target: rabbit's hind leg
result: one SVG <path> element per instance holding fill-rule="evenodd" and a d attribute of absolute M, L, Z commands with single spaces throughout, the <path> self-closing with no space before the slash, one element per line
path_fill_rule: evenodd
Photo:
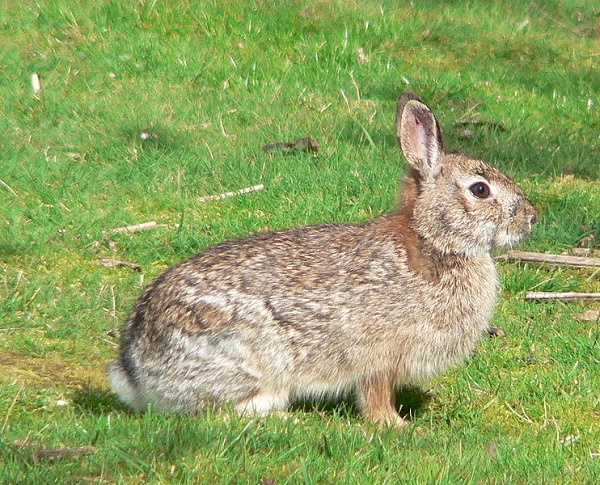
<path fill-rule="evenodd" d="M 237 402 L 234 407 L 235 411 L 241 414 L 259 415 L 263 416 L 273 411 L 285 411 L 289 403 L 289 393 L 284 390 L 275 391 L 265 390 L 259 392 L 251 397 Z"/>
<path fill-rule="evenodd" d="M 385 426 L 392 426 L 396 427 L 403 426 L 407 423 L 399 414 L 395 406 L 394 385 L 393 380 L 383 375 L 374 375 L 363 379 L 358 385 L 358 401 L 362 414 L 370 420 Z"/>

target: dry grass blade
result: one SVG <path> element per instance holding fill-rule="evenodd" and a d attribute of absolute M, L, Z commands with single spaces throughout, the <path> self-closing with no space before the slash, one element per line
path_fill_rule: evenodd
<path fill-rule="evenodd" d="M 159 227 L 159 225 L 154 221 L 149 221 L 149 222 L 125 226 L 113 229 L 110 232 L 114 234 L 121 233 L 126 233 L 137 232 L 152 229 Z"/>
<path fill-rule="evenodd" d="M 7 412 L 0 434 L 4 434 L 5 431 L 10 417 L 14 408 L 15 405 L 20 395 L 24 388 L 24 387 L 23 383 L 17 392 Z"/>
<path fill-rule="evenodd" d="M 121 260 L 109 258 L 101 258 L 101 263 L 104 267 L 109 268 L 115 268 L 126 267 L 136 271 L 141 271 L 142 267 L 135 263 L 128 261 Z"/>
<path fill-rule="evenodd" d="M 22 200 L 21 199 L 17 193 L 4 181 L 1 178 L 0 180 L 0 185 L 4 186 L 13 196 L 20 200 Z"/>
<path fill-rule="evenodd" d="M 517 412 L 508 402 L 505 402 L 505 406 L 507 407 L 509 411 L 519 418 L 521 420 L 529 424 L 534 424 L 534 423 L 525 412 L 523 408 L 523 414 Z"/>
<path fill-rule="evenodd" d="M 257 191 L 264 190 L 264 184 L 260 184 L 245 188 L 230 192 L 220 194 L 204 196 L 197 198 L 200 203 L 204 202 L 223 199 Z"/>

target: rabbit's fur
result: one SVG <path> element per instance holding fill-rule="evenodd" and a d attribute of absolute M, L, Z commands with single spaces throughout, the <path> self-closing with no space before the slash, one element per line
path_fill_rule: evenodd
<path fill-rule="evenodd" d="M 537 213 L 514 181 L 485 163 L 458 153 L 444 153 L 438 123 L 429 108 L 412 92 L 399 96 L 396 118 L 397 139 L 410 166 L 406 174 L 397 211 L 361 224 L 329 224 L 291 229 L 224 242 L 167 269 L 150 284 L 136 304 L 123 331 L 121 356 L 109 366 L 110 383 L 121 399 L 134 409 L 143 410 L 150 404 L 162 411 L 196 411 L 206 406 L 230 403 L 240 412 L 264 413 L 284 409 L 295 399 L 355 392 L 361 412 L 371 420 L 391 424 L 403 424 L 394 404 L 394 388 L 427 379 L 468 356 L 491 321 L 498 287 L 497 273 L 490 252 L 493 247 L 512 245 L 529 233 Z"/>

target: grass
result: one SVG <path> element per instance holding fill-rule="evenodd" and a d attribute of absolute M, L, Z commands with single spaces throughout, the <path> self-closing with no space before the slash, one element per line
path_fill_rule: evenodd
<path fill-rule="evenodd" d="M 350 403 L 297 406 L 289 419 L 250 420 L 215 412 L 197 417 L 128 413 L 109 391 L 103 367 L 116 355 L 117 332 L 142 287 L 165 267 L 223 239 L 263 230 L 324 221 L 359 221 L 391 209 L 403 164 L 393 134 L 394 99 L 405 88 L 416 90 L 436 111 L 448 146 L 487 159 L 515 177 L 540 211 L 540 222 L 523 248 L 564 252 L 592 234 L 600 242 L 600 171 L 597 160 L 600 113 L 600 10 L 593 0 L 509 4 L 479 1 L 449 3 L 423 1 L 405 5 L 387 1 L 195 2 L 42 0 L 0 4 L 0 162 L 0 482 L 7 483 L 275 483 L 598 483 L 600 479 L 600 343 L 597 323 L 577 321 L 572 314 L 597 304 L 526 302 L 522 297 L 526 289 L 600 291 L 599 272 L 507 263 L 500 267 L 504 287 L 494 321 L 508 333 L 505 338 L 482 341 L 474 358 L 429 384 L 430 389 L 405 391 L 400 400 L 414 416 L 408 428 L 380 430 L 361 420 Z M 264 155 L 261 145 L 310 135 L 321 143 L 319 154 Z M 198 204 L 197 197 L 264 183 L 265 191 L 211 203 Z M 53 460 L 39 456 L 42 450 L 94 446 L 94 454 Z M 110 235 L 109 229 L 152 220 L 167 226 L 143 233 Z M 103 268 L 102 256 L 137 262 L 144 271 Z M 29 79 L 34 71 L 41 77 L 42 91 L 33 96 Z"/>

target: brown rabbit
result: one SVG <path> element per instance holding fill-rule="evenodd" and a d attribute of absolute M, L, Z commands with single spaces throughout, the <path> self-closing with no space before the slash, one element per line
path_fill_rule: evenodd
<path fill-rule="evenodd" d="M 121 399 L 134 409 L 143 410 L 151 403 L 158 410 L 196 411 L 204 407 L 231 403 L 237 411 L 263 414 L 273 410 L 283 410 L 294 400 L 355 392 L 361 412 L 370 420 L 390 424 L 404 424 L 393 403 L 396 386 L 421 382 L 468 357 L 492 317 L 498 286 L 497 273 L 490 252 L 494 246 L 511 246 L 529 233 L 537 215 L 534 208 L 514 182 L 495 168 L 460 153 L 444 153 L 438 123 L 429 108 L 414 93 L 406 92 L 398 98 L 395 133 L 410 167 L 406 173 L 398 210 L 361 224 L 327 224 L 286 230 L 224 242 L 167 269 L 149 285 L 136 304 L 123 331 L 121 356 L 109 366 L 110 383 Z"/>

